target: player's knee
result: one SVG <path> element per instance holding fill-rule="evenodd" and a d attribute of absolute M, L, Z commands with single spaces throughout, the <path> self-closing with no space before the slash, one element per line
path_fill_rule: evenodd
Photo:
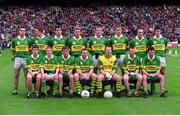
<path fill-rule="evenodd" d="M 129 76 L 124 76 L 123 79 L 125 83 L 128 82 L 129 82 Z"/>
<path fill-rule="evenodd" d="M 103 79 L 104 78 L 105 78 L 103 74 L 99 74 L 99 76 L 97 78 L 98 81 L 102 81 Z"/>
<path fill-rule="evenodd" d="M 62 82 L 63 81 L 63 77 L 58 77 L 58 81 Z"/>
<path fill-rule="evenodd" d="M 57 76 L 60 78 L 64 77 L 63 76 L 61 73 Z"/>
<path fill-rule="evenodd" d="M 30 82 L 32 81 L 32 77 L 27 77 L 27 81 Z"/>
<path fill-rule="evenodd" d="M 46 81 L 47 75 L 44 75 L 41 77 L 42 81 Z"/>
<path fill-rule="evenodd" d="M 32 76 L 29 72 L 27 75 L 27 79 L 31 78 L 32 80 Z"/>
<path fill-rule="evenodd" d="M 41 75 L 42 76 L 39 72 L 36 77 L 37 79 L 41 79 Z"/>
<path fill-rule="evenodd" d="M 138 81 L 142 81 L 143 79 L 141 75 L 139 73 L 137 77 Z"/>
<path fill-rule="evenodd" d="M 58 76 L 56 75 L 54 75 L 53 79 L 54 81 L 58 81 Z"/>
<path fill-rule="evenodd" d="M 74 76 L 74 78 L 75 80 L 79 80 L 79 74 L 75 73 Z"/>
<path fill-rule="evenodd" d="M 19 78 L 19 73 L 17 72 L 15 72 L 15 78 L 19 79 L 17 78 Z"/>
<path fill-rule="evenodd" d="M 162 81 L 166 80 L 164 79 L 166 78 L 162 75 L 159 76 Z"/>
<path fill-rule="evenodd" d="M 92 76 L 92 80 L 97 80 L 97 75 L 93 74 Z"/>
<path fill-rule="evenodd" d="M 74 78 L 72 74 L 69 75 L 69 80 L 72 81 L 74 80 Z"/>

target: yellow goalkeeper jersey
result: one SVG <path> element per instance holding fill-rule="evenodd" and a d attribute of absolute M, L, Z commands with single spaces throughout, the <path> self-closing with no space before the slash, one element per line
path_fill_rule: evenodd
<path fill-rule="evenodd" d="M 112 56 L 108 58 L 104 55 L 99 57 L 99 60 L 98 64 L 100 65 L 98 65 L 100 69 L 103 69 L 103 71 L 108 72 L 112 72 L 113 69 L 114 71 L 117 67 L 117 60 L 115 56 L 113 54 Z"/>

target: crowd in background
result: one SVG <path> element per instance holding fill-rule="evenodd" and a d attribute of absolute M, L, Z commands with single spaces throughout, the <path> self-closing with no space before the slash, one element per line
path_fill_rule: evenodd
<path fill-rule="evenodd" d="M 27 35 L 31 37 L 35 34 L 32 32 L 33 27 L 43 27 L 44 31 L 47 36 L 53 36 L 55 27 L 62 27 L 63 35 L 67 36 L 68 38 L 72 36 L 73 27 L 79 24 L 82 28 L 82 35 L 88 39 L 94 32 L 95 26 L 102 26 L 105 35 L 108 39 L 113 33 L 114 35 L 113 28 L 116 24 L 121 24 L 123 28 L 123 33 L 130 38 L 136 35 L 136 29 L 140 26 L 144 28 L 146 37 L 153 35 L 153 28 L 157 25 L 161 26 L 163 36 L 167 37 L 171 41 L 178 41 L 180 44 L 180 7 L 176 6 L 168 6 L 162 5 L 164 6 L 114 6 L 92 7 L 49 7 L 32 7 L 34 6 L 22 7 L 15 6 L 1 7 L 0 10 L 0 41 L 1 45 L 0 46 L 5 45 L 9 45 L 9 43 L 14 36 L 16 36 L 18 30 L 21 25 L 25 26 L 27 30 Z"/>

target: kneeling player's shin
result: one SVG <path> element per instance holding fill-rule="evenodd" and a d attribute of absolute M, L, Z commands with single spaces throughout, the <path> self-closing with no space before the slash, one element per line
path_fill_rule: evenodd
<path fill-rule="evenodd" d="M 96 81 L 97 80 L 92 80 L 91 85 L 91 92 L 94 92 Z"/>
<path fill-rule="evenodd" d="M 97 81 L 97 86 L 98 92 L 102 92 L 102 81 Z"/>
<path fill-rule="evenodd" d="M 42 92 L 46 92 L 47 91 L 46 87 L 46 83 L 47 82 L 43 81 L 41 83 L 41 88 Z"/>
<path fill-rule="evenodd" d="M 75 86 L 78 93 L 81 91 L 81 87 L 80 82 L 79 80 L 75 80 Z"/>
<path fill-rule="evenodd" d="M 117 81 L 116 84 L 116 91 L 119 92 L 120 92 L 120 91 L 122 87 L 122 82 L 121 81 Z"/>

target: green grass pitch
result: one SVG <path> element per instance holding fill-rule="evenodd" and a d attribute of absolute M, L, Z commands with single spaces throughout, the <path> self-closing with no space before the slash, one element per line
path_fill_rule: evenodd
<path fill-rule="evenodd" d="M 87 99 L 77 98 L 61 98 L 57 99 L 53 98 L 41 99 L 26 99 L 26 91 L 24 83 L 24 78 L 22 72 L 20 77 L 19 94 L 16 96 L 12 96 L 11 93 L 13 89 L 13 63 L 11 60 L 11 54 L 10 50 L 3 50 L 0 59 L 0 114 L 2 115 L 10 114 L 8 115 L 14 114 L 19 115 L 24 114 L 29 115 L 38 114 L 36 115 L 45 114 L 52 114 L 57 115 L 55 114 L 64 115 L 68 114 L 81 115 L 95 115 L 93 114 L 102 115 L 124 115 L 129 114 L 129 115 L 133 114 L 138 115 L 142 114 L 144 115 L 163 114 L 167 114 L 171 115 L 176 114 L 180 114 L 180 83 L 180 56 L 167 56 L 167 70 L 166 87 L 169 93 L 167 98 L 159 98 L 159 85 L 156 86 L 156 92 L 155 96 L 145 99 L 141 97 L 135 98 L 137 97 L 128 98 L 124 96 L 120 98 L 105 99 L 103 98 L 91 98 Z M 180 48 L 176 47 L 177 48 L 169 48 L 177 50 L 178 55 L 180 55 Z"/>

